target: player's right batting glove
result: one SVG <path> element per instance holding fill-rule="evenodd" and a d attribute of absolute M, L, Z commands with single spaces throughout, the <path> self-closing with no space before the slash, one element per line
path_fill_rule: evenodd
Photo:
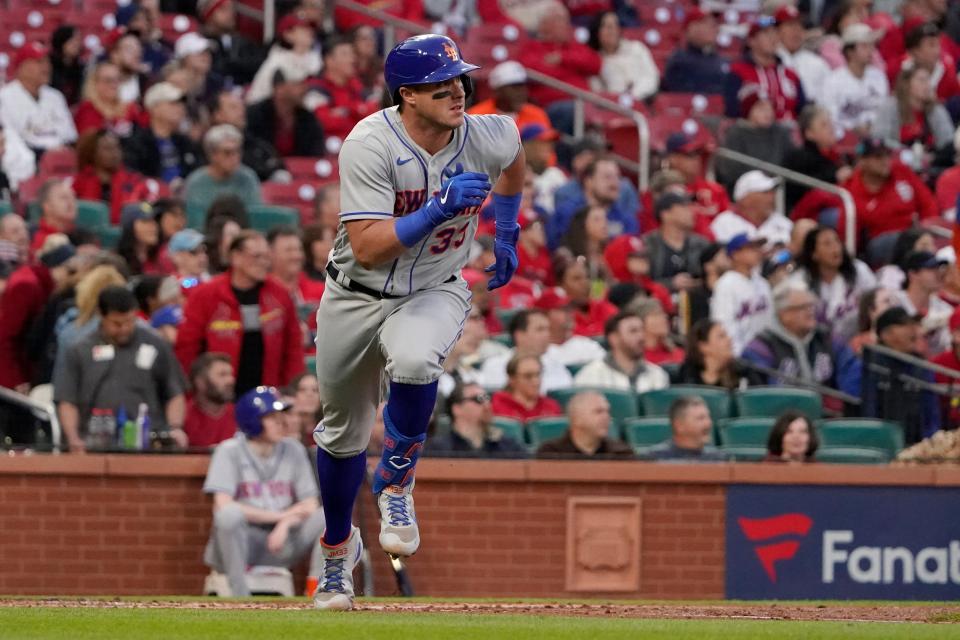
<path fill-rule="evenodd" d="M 431 220 L 436 225 L 453 218 L 463 210 L 472 207 L 478 207 L 483 204 L 492 187 L 488 174 L 476 172 L 464 172 L 462 164 L 457 164 L 456 168 L 447 180 L 441 184 L 440 191 L 432 200 L 436 207 L 429 206 Z M 439 220 L 434 220 L 434 216 L 440 216 Z"/>

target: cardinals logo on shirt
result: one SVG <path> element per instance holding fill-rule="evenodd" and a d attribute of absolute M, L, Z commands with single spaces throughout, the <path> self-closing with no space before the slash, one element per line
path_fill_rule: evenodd
<path fill-rule="evenodd" d="M 914 191 L 911 185 L 905 181 L 897 181 L 895 185 L 895 190 L 902 201 L 909 202 L 913 200 L 914 195 Z"/>

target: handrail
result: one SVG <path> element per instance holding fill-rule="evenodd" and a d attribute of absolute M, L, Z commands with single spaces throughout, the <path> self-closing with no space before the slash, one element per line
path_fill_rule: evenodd
<path fill-rule="evenodd" d="M 47 417 L 51 426 L 51 443 L 54 450 L 58 450 L 61 443 L 61 429 L 55 407 L 49 406 L 34 400 L 30 397 L 5 386 L 0 385 L 0 399 L 28 410 L 35 414 L 41 413 Z"/>
<path fill-rule="evenodd" d="M 845 245 L 851 255 L 856 255 L 856 207 L 851 194 L 847 189 L 797 172 L 753 157 L 725 147 L 718 147 L 715 152 L 715 156 L 726 158 L 761 170 L 767 173 L 810 187 L 822 190 L 838 196 L 843 203 L 845 218 Z"/>
<path fill-rule="evenodd" d="M 736 363 L 742 367 L 750 369 L 779 380 L 791 386 L 805 388 L 827 397 L 833 398 L 854 406 L 859 406 L 862 402 L 861 398 L 836 389 L 831 388 L 814 381 L 806 380 L 754 362 L 741 357 L 735 359 Z"/>
<path fill-rule="evenodd" d="M 584 128 L 584 116 L 583 103 L 588 103 L 631 119 L 637 127 L 639 140 L 638 161 L 638 189 L 642 192 L 647 190 L 650 171 L 650 143 L 649 126 L 646 118 L 642 113 L 603 97 L 561 81 L 535 70 L 527 69 L 527 76 L 531 80 L 570 95 L 575 102 L 574 109 L 575 118 L 574 131 L 581 135 Z M 352 0 L 335 0 L 334 5 L 378 20 L 384 23 L 384 45 L 388 50 L 393 45 L 395 29 L 399 28 L 418 34 L 428 33 L 421 24 L 393 16 L 381 10 L 372 8 Z"/>
<path fill-rule="evenodd" d="M 877 345 L 864 345 L 864 350 L 868 350 L 895 360 L 899 360 L 905 363 L 931 372 L 940 374 L 944 376 L 960 380 L 960 372 L 937 364 L 912 355 L 899 352 L 879 344 Z"/>

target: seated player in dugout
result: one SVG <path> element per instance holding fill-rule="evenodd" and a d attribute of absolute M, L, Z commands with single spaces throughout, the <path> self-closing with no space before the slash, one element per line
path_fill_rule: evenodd
<path fill-rule="evenodd" d="M 411 556 L 421 544 L 413 502 L 414 474 L 436 398 L 443 363 L 458 338 L 471 305 L 470 290 L 460 274 L 477 227 L 478 211 L 491 191 L 495 215 L 495 263 L 489 266 L 491 291 L 508 283 L 517 268 L 518 213 L 525 174 L 525 159 L 516 125 L 507 115 L 464 115 L 465 102 L 472 89 L 468 74 L 479 67 L 463 61 L 456 43 L 444 36 L 430 34 L 410 38 L 397 45 L 386 57 L 384 75 L 395 106 L 374 113 L 357 124 L 340 148 L 341 225 L 327 272 L 327 289 L 318 309 L 317 368 L 324 418 L 313 435 L 318 445 L 318 477 L 328 526 L 321 542 L 325 561 L 314 603 L 320 609 L 351 609 L 354 595 L 352 573 L 363 551 L 359 529 L 351 525 L 353 506 L 366 468 L 365 453 L 386 381 L 390 391 L 383 415 L 385 430 L 383 453 L 372 480 L 381 515 L 380 546 L 392 556 Z"/>

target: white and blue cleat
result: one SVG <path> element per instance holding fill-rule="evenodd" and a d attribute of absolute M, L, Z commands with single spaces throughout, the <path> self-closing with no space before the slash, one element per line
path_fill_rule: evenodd
<path fill-rule="evenodd" d="M 353 572 L 360 561 L 363 550 L 363 544 L 359 528 L 353 526 L 347 540 L 337 546 L 329 547 L 321 543 L 324 565 L 313 600 L 315 608 L 323 610 L 350 610 L 353 606 L 354 593 Z"/>
<path fill-rule="evenodd" d="M 379 541 L 383 550 L 391 556 L 402 557 L 412 556 L 419 549 L 420 539 L 412 493 L 414 486 L 414 481 L 407 486 L 389 485 L 382 490 L 377 497 L 381 520 L 381 528 L 379 536 Z"/>

